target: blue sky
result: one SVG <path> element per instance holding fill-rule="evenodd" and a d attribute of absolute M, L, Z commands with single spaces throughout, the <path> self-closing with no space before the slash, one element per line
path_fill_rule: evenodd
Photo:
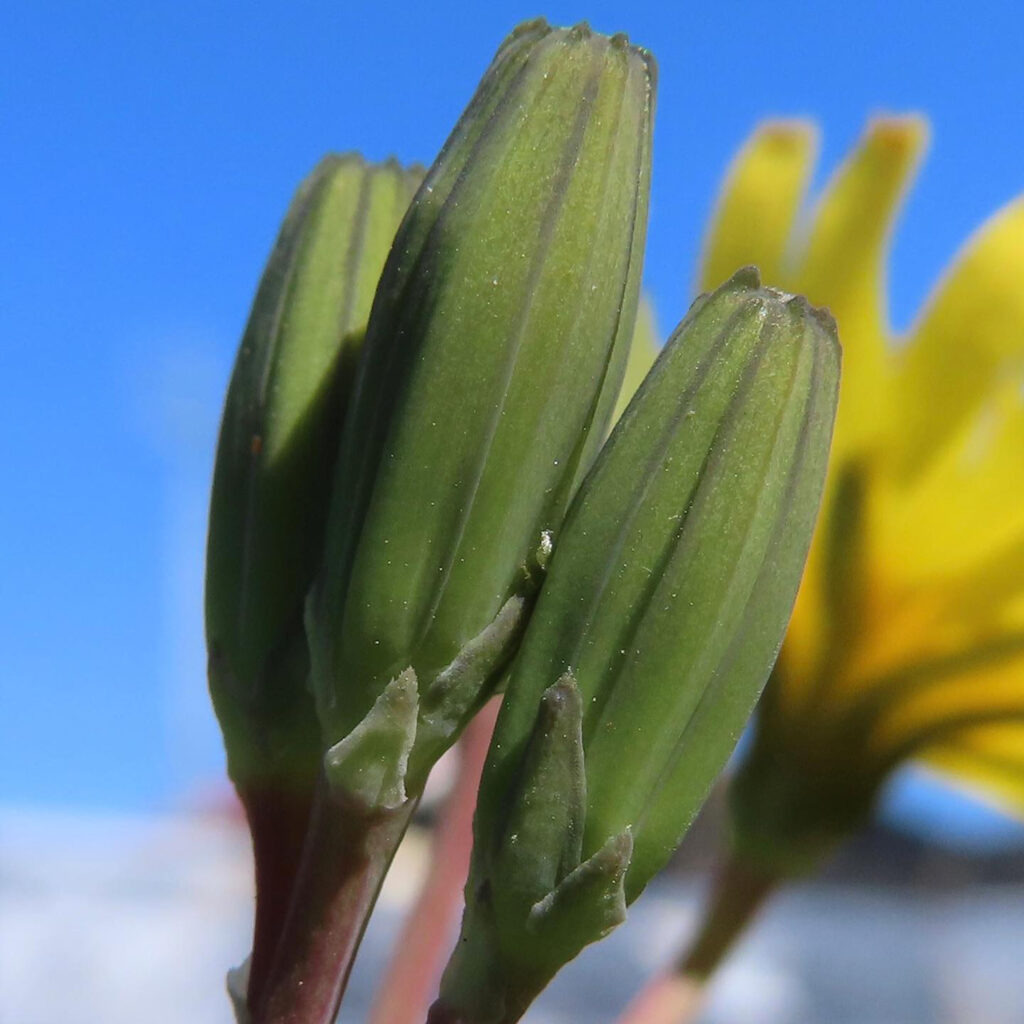
<path fill-rule="evenodd" d="M 5 138 L 0 163 L 0 439 L 8 483 L 0 510 L 0 802 L 136 809 L 186 802 L 220 776 L 222 758 L 204 690 L 201 596 L 205 503 L 221 395 L 258 274 L 292 189 L 325 150 L 362 149 L 369 157 L 430 161 L 504 34 L 518 21 L 542 13 L 558 24 L 586 18 L 601 31 L 625 30 L 659 58 L 660 83 L 646 280 L 666 329 L 688 305 L 702 229 L 721 173 L 736 146 L 762 115 L 808 115 L 823 125 L 822 174 L 835 163 L 873 112 L 921 110 L 933 120 L 933 146 L 900 228 L 892 266 L 893 319 L 905 326 L 959 244 L 980 221 L 1024 188 L 1023 6 L 1015 2 L 938 5 L 926 2 L 780 3 L 556 2 L 540 8 L 504 2 L 356 3 L 97 2 L 72 4 L 35 0 L 6 11 L 0 24 L 0 120 Z M 935 806 L 941 828 L 985 828 L 956 804 L 913 786 L 894 803 L 912 816 Z"/>

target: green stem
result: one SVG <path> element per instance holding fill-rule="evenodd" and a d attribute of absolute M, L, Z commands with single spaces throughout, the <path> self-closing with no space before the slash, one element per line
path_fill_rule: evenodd
<path fill-rule="evenodd" d="M 431 1006 L 427 1019 L 426 1024 L 515 1024 L 522 1019 L 522 1013 L 516 1012 L 495 1017 L 490 1015 L 483 1017 L 461 1011 L 440 999 Z"/>
<path fill-rule="evenodd" d="M 467 908 L 462 931 L 443 976 L 440 995 L 429 1011 L 426 1024 L 515 1024 L 523 1015 L 533 999 L 545 985 L 542 983 L 512 987 L 504 972 L 497 952 L 493 930 L 486 926 L 486 919 L 482 917 L 479 904 L 471 901 Z M 466 941 L 469 935 L 473 935 L 476 941 Z M 472 926 L 475 919 L 479 927 Z"/>
<path fill-rule="evenodd" d="M 696 1019 L 703 1006 L 706 983 L 778 881 L 771 873 L 751 867 L 735 857 L 729 857 L 716 876 L 710 902 L 695 940 L 668 972 L 651 980 L 626 1009 L 616 1024 L 687 1024 Z"/>
<path fill-rule="evenodd" d="M 305 850 L 289 911 L 262 997 L 253 1008 L 252 1024 L 333 1024 L 364 931 L 386 873 L 417 802 L 411 800 L 392 811 L 362 814 L 321 780 L 315 796 Z"/>
<path fill-rule="evenodd" d="M 710 903 L 697 936 L 689 948 L 674 965 L 675 974 L 705 981 L 715 970 L 780 880 L 772 873 L 750 865 L 731 856 L 723 865 L 715 880 Z"/>
<path fill-rule="evenodd" d="M 467 1018 L 461 1016 L 451 1008 L 436 1002 L 430 1009 L 427 1019 L 427 1024 L 472 1024 Z"/>

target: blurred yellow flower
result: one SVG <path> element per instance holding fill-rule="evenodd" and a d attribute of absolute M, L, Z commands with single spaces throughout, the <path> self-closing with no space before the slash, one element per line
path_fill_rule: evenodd
<path fill-rule="evenodd" d="M 891 229 L 925 144 L 927 125 L 917 116 L 876 119 L 828 184 L 806 225 L 799 216 L 816 150 L 814 127 L 802 122 L 770 122 L 756 130 L 731 167 L 709 234 L 700 286 L 712 289 L 742 264 L 757 263 L 766 283 L 804 294 L 836 315 L 844 351 L 843 380 L 829 482 L 804 581 L 775 673 L 762 702 L 751 750 L 733 785 L 737 856 L 777 875 L 807 870 L 868 814 L 880 786 L 892 769 L 911 757 L 952 775 L 1020 813 L 1024 808 L 1024 197 L 1003 208 L 971 237 L 905 338 L 895 337 L 887 322 L 885 267 Z"/>

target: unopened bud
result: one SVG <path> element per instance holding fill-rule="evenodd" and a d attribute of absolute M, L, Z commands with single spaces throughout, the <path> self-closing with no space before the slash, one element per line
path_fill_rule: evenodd
<path fill-rule="evenodd" d="M 229 385 L 216 458 L 207 553 L 206 620 L 212 697 L 224 730 L 231 775 L 236 782 L 297 772 L 304 777 L 319 751 L 315 718 L 306 684 L 308 665 L 302 628 L 302 604 L 321 560 L 331 477 L 339 433 L 375 288 L 395 233 L 421 175 L 391 162 L 374 167 L 355 155 L 326 157 L 301 185 L 290 206 L 260 283 Z"/>
<path fill-rule="evenodd" d="M 626 909 L 679 843 L 731 751 L 771 669 L 794 601 L 822 491 L 837 396 L 839 351 L 832 319 L 799 299 L 761 286 L 756 271 L 746 270 L 694 304 L 629 406 L 573 502 L 509 682 L 478 798 L 473 859 L 462 939 L 442 985 L 441 1005 L 470 1008 L 467 1021 L 513 1022 L 562 964 L 624 919 Z M 479 1015 L 487 1004 L 498 1008 L 493 1017 Z"/>
<path fill-rule="evenodd" d="M 493 688 L 516 648 L 549 550 L 572 494 L 601 443 L 616 397 L 635 320 L 646 221 L 653 86 L 650 58 L 621 40 L 536 23 L 522 27 L 505 42 L 412 204 L 382 276 L 367 331 L 365 354 L 338 464 L 324 569 L 309 603 L 308 626 L 318 709 L 328 745 L 342 743 L 379 705 L 386 688 L 400 678 L 416 684 L 418 714 L 414 738 L 402 726 L 392 737 L 410 744 L 405 792 L 416 794 L 430 767 Z M 367 761 L 352 742 L 333 763 L 333 780 L 343 787 Z"/>

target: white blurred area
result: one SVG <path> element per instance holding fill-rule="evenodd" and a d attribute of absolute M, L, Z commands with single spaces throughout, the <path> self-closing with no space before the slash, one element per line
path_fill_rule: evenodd
<path fill-rule="evenodd" d="M 239 820 L 227 813 L 187 817 L 90 816 L 0 810 L 0 1022 L 8 1024 L 231 1024 L 224 972 L 245 956 L 251 917 L 251 878 L 246 836 Z M 1024 887 L 1015 884 L 933 888 L 819 883 L 795 888 L 779 896 L 714 984 L 703 1024 L 1017 1024 L 1024 1019 L 1024 982 L 1018 957 L 1024 928 Z M 628 923 L 565 970 L 527 1018 L 528 1024 L 610 1024 L 636 987 L 668 958 L 693 925 L 701 884 L 688 877 L 657 882 L 632 909 Z M 419 832 L 400 854 L 367 937 L 341 1021 L 362 1022 L 375 981 L 425 862 L 426 842 Z"/>

